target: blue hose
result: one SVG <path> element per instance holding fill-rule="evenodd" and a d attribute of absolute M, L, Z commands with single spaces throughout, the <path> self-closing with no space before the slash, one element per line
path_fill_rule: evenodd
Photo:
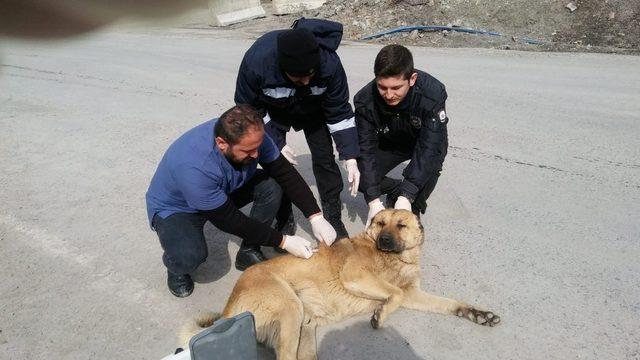
<path fill-rule="evenodd" d="M 461 32 L 465 33 L 486 35 L 493 36 L 503 37 L 503 34 L 496 32 L 460 27 L 450 26 L 443 26 L 435 25 L 423 26 L 418 25 L 414 26 L 403 26 L 380 32 L 362 37 L 361 40 L 368 40 L 380 37 L 386 35 L 401 32 L 409 32 L 414 30 L 431 31 L 444 31 L 444 30 Z M 515 38 L 529 44 L 541 45 L 546 43 L 545 42 L 524 37 Z"/>

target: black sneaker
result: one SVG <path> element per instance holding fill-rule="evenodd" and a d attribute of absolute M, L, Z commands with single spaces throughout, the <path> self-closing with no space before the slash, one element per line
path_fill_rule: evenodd
<path fill-rule="evenodd" d="M 194 283 L 189 274 L 182 275 L 178 275 L 168 271 L 168 277 L 167 281 L 168 287 L 170 291 L 174 296 L 179 297 L 186 297 L 190 295 L 193 291 L 194 287 Z"/>
<path fill-rule="evenodd" d="M 236 269 L 242 271 L 253 265 L 261 262 L 267 260 L 263 253 L 261 251 L 259 247 L 247 247 L 241 246 L 237 254 L 235 264 Z"/>
<path fill-rule="evenodd" d="M 277 219 L 275 229 L 284 235 L 295 235 L 295 234 L 297 227 L 293 214 L 291 212 L 286 220 L 281 220 Z"/>
<path fill-rule="evenodd" d="M 398 196 L 398 194 L 388 194 L 387 193 L 385 202 L 384 204 L 385 208 L 392 209 L 393 209 L 397 200 Z"/>
<path fill-rule="evenodd" d="M 322 206 L 323 214 L 326 220 L 332 225 L 335 230 L 337 235 L 336 240 L 344 238 L 348 238 L 349 236 L 344 224 L 341 219 L 341 211 L 342 206 L 341 201 L 337 200 L 329 202 L 322 201 Z"/>
<path fill-rule="evenodd" d="M 275 229 L 284 235 L 295 235 L 297 227 L 297 225 L 294 218 L 293 213 L 290 213 L 287 219 L 283 221 L 277 219 L 276 222 Z M 274 251 L 278 253 L 284 254 L 288 253 L 286 250 L 279 247 L 273 247 Z"/>
<path fill-rule="evenodd" d="M 339 223 L 332 223 L 330 222 L 336 231 L 336 241 L 345 238 L 349 238 L 349 235 L 342 221 L 339 221 Z"/>
<path fill-rule="evenodd" d="M 382 180 L 387 184 L 386 186 L 390 189 L 386 194 L 385 207 L 393 209 L 398 198 L 400 194 L 400 186 L 402 182 L 401 180 L 386 177 Z"/>

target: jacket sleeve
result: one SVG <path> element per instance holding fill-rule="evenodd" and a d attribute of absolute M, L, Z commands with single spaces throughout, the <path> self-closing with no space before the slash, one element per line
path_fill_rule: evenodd
<path fill-rule="evenodd" d="M 448 119 L 445 108 L 445 103 L 441 102 L 434 107 L 429 118 L 422 121 L 422 126 L 417 143 L 410 161 L 403 172 L 404 179 L 400 186 L 400 195 L 406 197 L 413 203 L 417 194 L 426 184 L 429 178 L 441 170 L 444 159 L 447 149 L 447 125 Z M 446 100 L 446 91 L 442 97 Z"/>
<path fill-rule="evenodd" d="M 200 210 L 201 213 L 217 228 L 225 232 L 238 236 L 243 239 L 246 245 L 257 245 L 278 247 L 282 240 L 282 234 L 267 225 L 247 216 L 238 210 L 231 200 L 227 198 L 226 202 L 217 208 L 212 210 Z"/>
<path fill-rule="evenodd" d="M 248 65 L 250 53 L 248 52 L 243 59 L 239 69 L 236 84 L 236 88 L 234 96 L 234 100 L 236 104 L 248 104 L 255 108 L 262 116 L 266 116 L 266 107 L 260 100 L 260 79 L 254 71 L 250 69 L 249 65 Z"/>
<path fill-rule="evenodd" d="M 374 121 L 365 109 L 365 105 L 355 100 L 355 119 L 358 134 L 360 155 L 358 159 L 358 164 L 361 175 L 360 184 L 360 188 L 367 203 L 381 196 L 380 186 L 376 179 L 378 178 L 376 162 L 376 153 L 378 146 L 378 140 Z"/>
<path fill-rule="evenodd" d="M 357 158 L 359 153 L 358 144 L 358 134 L 356 130 L 354 115 L 352 108 L 349 102 L 349 93 L 346 75 L 339 59 L 337 59 L 337 63 L 336 70 L 329 82 L 324 99 L 322 104 L 327 121 L 327 125 L 336 145 L 340 160 Z"/>
<path fill-rule="evenodd" d="M 309 217 L 320 212 L 320 209 L 309 187 L 297 170 L 281 155 L 275 160 L 268 163 L 261 164 L 266 172 L 278 183 L 288 198 L 301 210 L 305 217 Z"/>

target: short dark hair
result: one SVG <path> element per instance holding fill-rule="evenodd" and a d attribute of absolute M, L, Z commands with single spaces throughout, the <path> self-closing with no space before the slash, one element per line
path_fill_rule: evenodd
<path fill-rule="evenodd" d="M 376 77 L 394 77 L 400 75 L 407 79 L 411 76 L 414 71 L 414 66 L 412 54 L 406 47 L 396 44 L 392 44 L 386 46 L 381 49 L 376 57 L 374 65 L 374 73 Z"/>
<path fill-rule="evenodd" d="M 237 144 L 242 136 L 246 134 L 249 128 L 253 128 L 264 129 L 264 124 L 263 119 L 255 109 L 249 105 L 243 104 L 239 104 L 224 112 L 219 118 L 214 128 L 215 135 L 220 137 L 231 145 Z"/>

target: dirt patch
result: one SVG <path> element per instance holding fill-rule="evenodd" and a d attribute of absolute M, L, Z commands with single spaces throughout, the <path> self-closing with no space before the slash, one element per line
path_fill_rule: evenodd
<path fill-rule="evenodd" d="M 520 0 L 498 1 L 462 0 L 330 0 L 320 8 L 286 16 L 274 16 L 248 23 L 236 25 L 236 28 L 270 25 L 274 27 L 286 27 L 298 16 L 323 18 L 343 23 L 345 28 L 344 39 L 359 40 L 365 36 L 402 26 L 425 25 L 440 25 L 496 32 L 503 36 L 497 36 L 463 33 L 456 30 L 434 31 L 417 30 L 392 34 L 368 41 L 383 43 L 400 43 L 417 46 L 446 47 L 478 47 L 543 51 L 567 51 L 640 53 L 640 0 L 573 0 L 574 12 L 568 8 L 569 0 L 542 0 L 538 1 Z M 268 12 L 271 2 L 263 2 Z"/>

